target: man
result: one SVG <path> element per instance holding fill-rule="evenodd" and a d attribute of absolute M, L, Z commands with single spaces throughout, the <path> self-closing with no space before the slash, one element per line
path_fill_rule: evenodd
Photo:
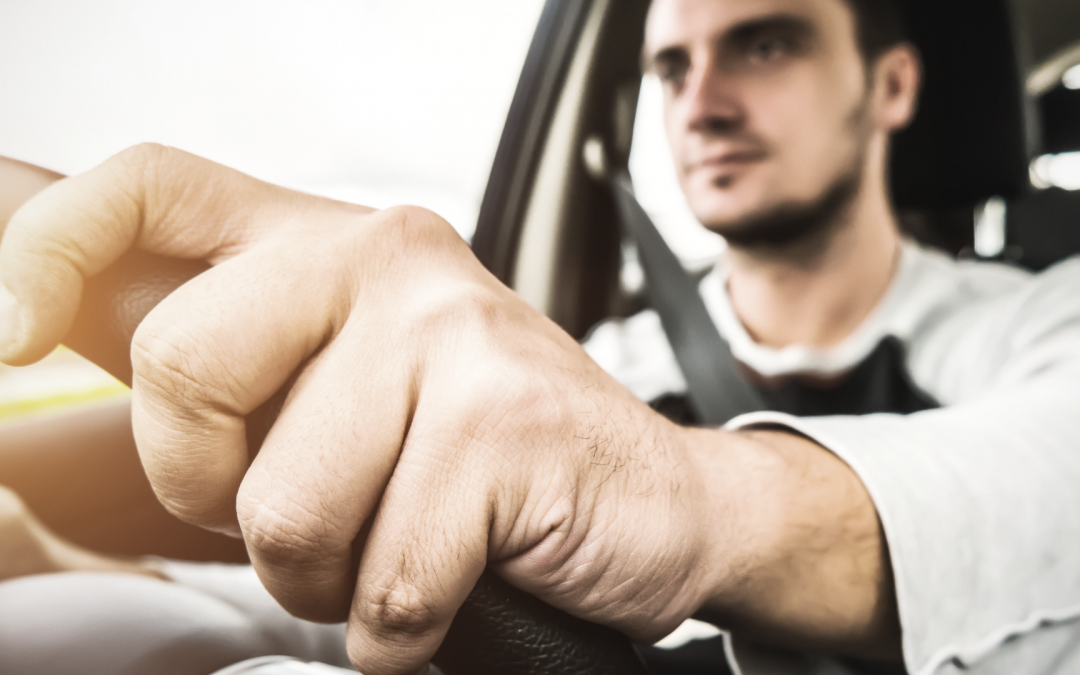
<path fill-rule="evenodd" d="M 48 352 L 70 325 L 82 283 L 132 246 L 215 265 L 155 308 L 135 336 L 133 424 L 143 460 L 161 499 L 184 520 L 244 535 L 260 577 L 279 602 L 301 617 L 329 620 L 350 616 L 350 657 L 367 674 L 414 672 L 433 654 L 457 608 L 485 566 L 555 606 L 645 640 L 661 636 L 700 609 L 747 641 L 822 653 L 904 660 L 911 672 L 1065 672 L 1076 664 L 1079 552 L 1067 536 L 1078 524 L 1077 301 L 1067 292 L 1080 270 L 1070 262 L 1037 279 L 997 268 L 961 266 L 902 243 L 884 186 L 889 134 L 907 123 L 915 106 L 919 70 L 914 52 L 902 43 L 875 45 L 858 21 L 865 4 L 840 0 L 656 0 L 647 24 L 646 59 L 665 84 L 668 132 L 688 199 L 702 223 L 727 236 L 731 250 L 703 291 L 732 350 L 762 384 L 797 374 L 836 385 L 894 333 L 909 341 L 914 410 L 944 402 L 945 408 L 905 416 L 806 418 L 761 413 L 718 430 L 674 426 L 598 367 L 571 339 L 492 279 L 440 218 L 415 208 L 376 212 L 282 191 L 175 151 L 144 146 L 44 192 L 13 219 L 0 251 L 0 280 L 10 291 L 0 358 L 26 363 Z M 645 398 L 683 387 L 651 314 L 597 332 L 589 351 Z M 249 461 L 242 418 L 295 376 L 289 399 L 257 457 Z M 362 545 L 358 576 L 351 571 L 353 541 Z"/>

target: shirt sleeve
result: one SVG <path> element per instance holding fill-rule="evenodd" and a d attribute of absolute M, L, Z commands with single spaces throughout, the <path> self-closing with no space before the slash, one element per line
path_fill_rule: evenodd
<path fill-rule="evenodd" d="M 861 478 L 876 506 L 888 541 L 903 632 L 903 648 L 908 670 L 918 675 L 946 673 L 1080 673 L 1080 368 L 1074 359 L 970 402 L 906 416 L 797 418 L 777 413 L 756 413 L 733 420 L 731 428 L 777 423 L 810 437 L 846 461 Z"/>
<path fill-rule="evenodd" d="M 947 261 L 922 271 L 929 280 L 915 288 L 922 296 L 896 318 L 907 347 L 909 372 L 917 385 L 945 406 L 918 414 L 801 418 L 770 412 L 739 417 L 728 426 L 782 425 L 811 438 L 846 461 L 866 485 L 882 522 L 893 567 L 907 669 L 916 675 L 1023 673 L 1080 673 L 1080 292 L 1080 260 L 1073 259 L 1034 277 L 981 264 Z M 598 330 L 590 354 L 640 396 L 685 389 L 655 317 L 646 317 Z"/>

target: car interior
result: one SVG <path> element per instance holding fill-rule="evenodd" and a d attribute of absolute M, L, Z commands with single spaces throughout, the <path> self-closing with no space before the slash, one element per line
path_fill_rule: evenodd
<path fill-rule="evenodd" d="M 1074 3 L 1045 0 L 958 0 L 950 3 L 910 0 L 903 4 L 909 37 L 917 46 L 924 64 L 924 85 L 917 119 L 894 140 L 891 191 L 908 235 L 956 255 L 997 258 L 1039 270 L 1076 252 L 1077 192 L 1033 188 L 1029 167 L 1035 156 L 1080 150 L 1080 92 L 1062 84 L 1062 74 L 1080 60 L 1080 10 Z M 632 312 L 642 305 L 621 291 L 617 280 L 624 248 L 618 246 L 620 227 L 609 188 L 591 177 L 582 155 L 588 140 L 600 139 L 613 166 L 625 168 L 629 159 L 641 73 L 638 63 L 647 1 L 620 3 L 616 12 L 603 0 L 590 3 L 549 3 L 539 25 L 503 135 L 472 244 L 477 256 L 502 280 L 578 338 L 600 319 Z M 991 227 L 1007 228 L 1004 245 L 984 252 L 975 250 L 975 231 L 985 204 L 995 198 L 1008 204 Z"/>
<path fill-rule="evenodd" d="M 905 0 L 908 31 L 925 64 L 925 83 L 916 122 L 896 137 L 892 160 L 892 189 L 903 226 L 911 237 L 959 256 L 997 259 L 1039 271 L 1080 251 L 1080 191 L 1033 185 L 1031 162 L 1039 156 L 1080 151 L 1080 90 L 1067 87 L 1061 77 L 1080 62 L 1080 3 L 1071 0 Z M 642 82 L 640 58 L 648 0 L 548 0 L 538 23 L 496 155 L 472 243 L 476 256 L 501 280 L 579 340 L 602 318 L 632 315 L 649 300 L 641 287 L 628 287 L 623 276 L 634 246 L 610 182 L 596 172 L 597 152 L 609 171 L 627 170 L 634 142 L 635 119 Z M 115 452 L 113 444 L 74 448 L 46 447 L 29 440 L 27 454 L 0 453 L 0 475 L 50 527 L 76 543 L 104 552 L 128 556 L 152 554 L 191 560 L 245 561 L 243 543 L 179 523 L 156 502 L 136 458 Z M 531 606 L 519 613 L 505 610 L 504 603 L 529 603 L 494 580 L 482 590 L 487 599 L 462 612 L 440 665 L 446 673 L 646 672 L 626 661 L 628 645 L 606 634 L 590 632 L 549 608 Z M 68 344 L 121 376 L 133 320 L 199 268 L 147 257 L 129 259 L 125 270 L 99 280 Z M 513 669 L 477 663 L 476 650 L 502 650 Z M 541 639 L 521 640 L 521 631 L 543 634 Z"/>

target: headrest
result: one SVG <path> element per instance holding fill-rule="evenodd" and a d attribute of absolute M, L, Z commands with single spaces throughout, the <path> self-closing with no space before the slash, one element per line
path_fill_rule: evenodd
<path fill-rule="evenodd" d="M 895 136 L 892 161 L 892 184 L 894 199 L 899 208 L 949 208 L 970 206 L 993 196 L 1014 197 L 1029 189 L 1029 163 L 1034 149 L 1033 116 L 1029 115 L 1019 40 L 1008 0 L 901 0 L 909 37 L 921 52 L 924 68 L 924 80 L 919 111 L 911 126 Z"/>

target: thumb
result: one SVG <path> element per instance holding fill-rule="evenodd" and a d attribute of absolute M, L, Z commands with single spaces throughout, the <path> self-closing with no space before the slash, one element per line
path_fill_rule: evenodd
<path fill-rule="evenodd" d="M 11 218 L 0 244 L 0 361 L 17 366 L 39 360 L 57 346 L 70 329 L 80 304 L 85 280 L 103 271 L 133 246 L 165 256 L 214 262 L 235 252 L 249 240 L 256 210 L 267 208 L 272 191 L 286 192 L 188 153 L 158 145 L 144 144 L 125 150 L 89 172 L 54 183 L 24 204 Z"/>

